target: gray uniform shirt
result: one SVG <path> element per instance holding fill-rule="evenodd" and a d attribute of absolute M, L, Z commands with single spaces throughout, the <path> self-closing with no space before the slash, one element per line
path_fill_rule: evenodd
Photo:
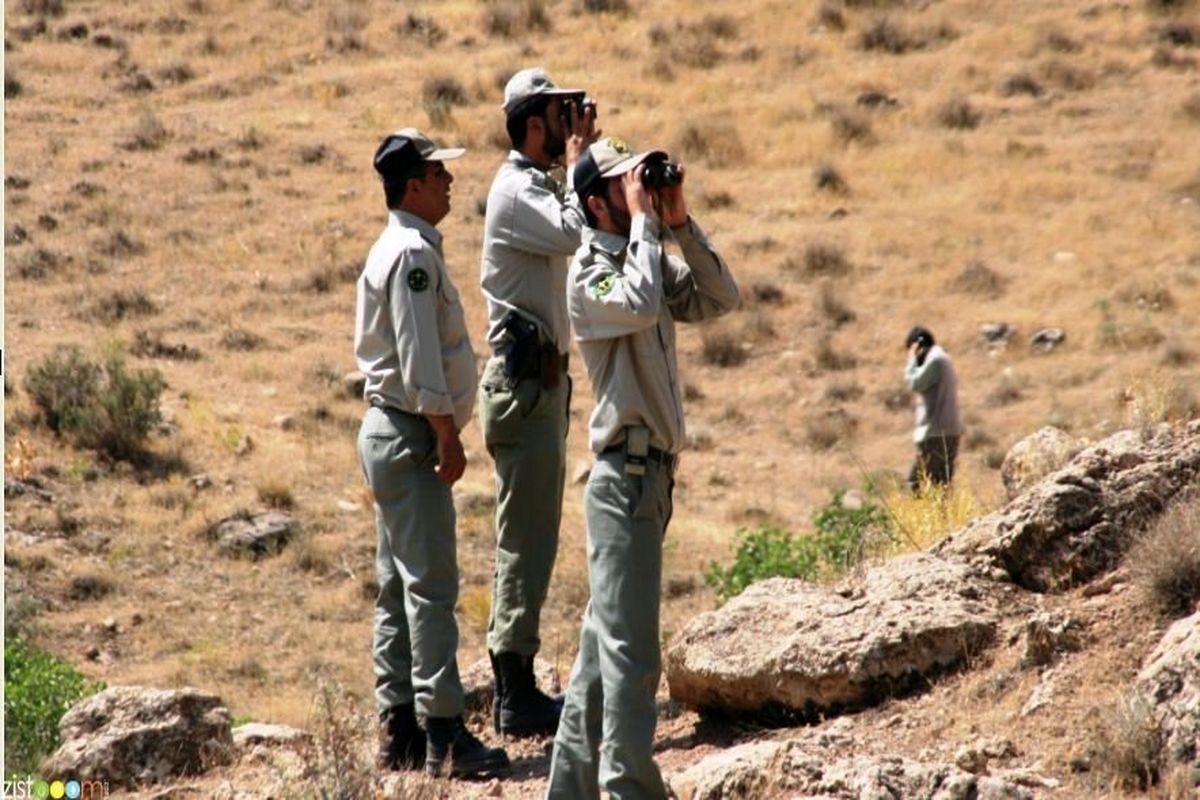
<path fill-rule="evenodd" d="M 905 379 L 909 389 L 920 394 L 916 409 L 916 419 L 913 440 L 919 443 L 932 436 L 961 436 L 962 427 L 957 404 L 957 381 L 955 371 L 949 357 L 939 345 L 933 345 L 921 366 L 910 355 L 905 370 Z"/>
<path fill-rule="evenodd" d="M 692 220 L 672 232 L 682 251 L 683 259 L 664 254 L 660 224 L 657 219 L 640 213 L 633 220 L 629 239 L 587 227 L 569 272 L 567 302 L 572 325 L 586 364 L 596 403 L 589 425 L 590 448 L 597 453 L 623 440 L 625 426 L 636 425 L 649 427 L 652 446 L 675 454 L 684 448 L 686 441 L 676 355 L 675 320 L 691 322 L 719 316 L 735 308 L 739 301 L 738 288 L 724 261 L 713 249 L 701 228 Z"/>
<path fill-rule="evenodd" d="M 469 421 L 475 400 L 476 365 L 458 293 L 447 272 L 441 248 L 442 236 L 433 225 L 405 211 L 391 211 L 387 226 L 372 247 L 357 285 L 355 352 L 358 367 L 366 376 L 365 398 L 370 405 L 393 407 L 416 415 L 452 415 L 459 430 Z"/>
<path fill-rule="evenodd" d="M 487 304 L 489 320 L 488 342 L 495 352 L 506 342 L 501 322 L 510 311 L 515 310 L 538 325 L 545 340 L 554 342 L 561 354 L 569 350 L 569 328 L 565 303 L 566 261 L 579 245 L 585 219 L 576 194 L 571 190 L 568 170 L 567 200 L 560 199 L 555 181 L 520 152 L 512 151 L 496 175 L 487 198 L 481 269 L 481 285 Z"/>

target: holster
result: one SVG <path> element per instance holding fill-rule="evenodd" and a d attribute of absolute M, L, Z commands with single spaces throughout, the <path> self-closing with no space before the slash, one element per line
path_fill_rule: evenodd
<path fill-rule="evenodd" d="M 515 312 L 508 312 L 502 323 L 502 327 L 509 340 L 504 356 L 503 372 L 511 387 L 524 378 L 539 375 L 542 370 L 542 358 L 537 325 Z"/>

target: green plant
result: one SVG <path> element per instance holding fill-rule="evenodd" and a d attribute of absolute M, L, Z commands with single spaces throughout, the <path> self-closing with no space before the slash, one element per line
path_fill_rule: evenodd
<path fill-rule="evenodd" d="M 737 533 L 741 540 L 732 565 L 727 568 L 713 562 L 705 576 L 706 583 L 715 588 L 722 603 L 733 597 L 755 582 L 772 577 L 788 577 L 811 581 L 839 576 L 862 559 L 871 533 L 881 533 L 889 539 L 889 518 L 885 510 L 874 501 L 873 490 L 869 490 L 859 501 L 847 504 L 845 492 L 835 491 L 829 503 L 812 516 L 814 531 L 807 535 L 797 535 L 776 527 L 764 527 L 751 532 L 741 530 Z"/>
<path fill-rule="evenodd" d="M 103 684 L 90 683 L 74 666 L 29 644 L 23 638 L 11 638 L 6 641 L 4 658 L 5 668 L 4 716 L 5 720 L 5 774 L 35 771 L 41 760 L 60 744 L 58 725 L 64 713 L 78 700 L 103 688 Z"/>
<path fill-rule="evenodd" d="M 30 370 L 25 379 L 25 388 L 52 430 L 69 435 L 81 446 L 96 450 L 118 460 L 131 458 L 141 453 L 149 433 L 161 420 L 159 400 L 166 383 L 157 369 L 128 370 L 121 355 L 114 351 L 101 362 L 90 361 L 77 346 L 61 346 Z"/>

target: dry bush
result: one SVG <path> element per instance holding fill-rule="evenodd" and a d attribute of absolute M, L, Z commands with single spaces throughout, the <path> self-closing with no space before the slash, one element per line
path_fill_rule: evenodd
<path fill-rule="evenodd" d="M 815 309 L 817 314 L 835 327 L 839 327 L 852 321 L 856 318 L 854 311 L 841 299 L 837 295 L 830 281 L 823 279 L 815 297 Z"/>
<path fill-rule="evenodd" d="M 398 23 L 393 27 L 393 31 L 402 38 L 412 38 L 422 42 L 431 47 L 435 46 L 444 40 L 446 36 L 445 30 L 430 16 L 419 16 L 410 12 L 404 21 Z"/>
<path fill-rule="evenodd" d="M 184 343 L 169 343 L 165 341 L 161 332 L 152 332 L 145 330 L 137 330 L 129 352 L 136 357 L 145 358 L 160 358 L 184 361 L 198 360 L 202 355 L 199 351 Z"/>
<path fill-rule="evenodd" d="M 908 33 L 888 18 L 881 17 L 876 19 L 860 34 L 859 45 L 863 50 L 878 50 L 894 54 L 902 54 L 913 48 L 914 44 Z"/>
<path fill-rule="evenodd" d="M 509 2 L 487 3 L 484 7 L 481 18 L 481 25 L 486 35 L 511 38 L 533 30 L 548 32 L 553 28 L 552 20 L 543 0 L 524 0 L 520 3 Z"/>
<path fill-rule="evenodd" d="M 843 143 L 848 144 L 852 142 L 869 143 L 873 142 L 874 138 L 869 119 L 863 114 L 846 108 L 838 108 L 833 110 L 830 116 L 830 122 L 832 130 L 836 138 Z"/>
<path fill-rule="evenodd" d="M 1154 33 L 1156 39 L 1165 44 L 1180 47 L 1191 47 L 1200 46 L 1200 26 L 1179 20 L 1174 20 L 1157 28 Z"/>
<path fill-rule="evenodd" d="M 1094 755 L 1093 764 L 1110 783 L 1124 790 L 1142 791 L 1150 788 L 1158 779 L 1160 759 L 1163 743 L 1153 704 L 1140 697 L 1132 696 L 1120 700 L 1108 707 L 1099 709 L 1095 728 L 1090 731 L 1090 751 Z"/>
<path fill-rule="evenodd" d="M 69 599 L 77 601 L 87 601 L 98 600 L 112 593 L 116 586 L 114 582 L 109 576 L 98 573 L 90 572 L 76 575 L 71 579 L 67 593 Z"/>
<path fill-rule="evenodd" d="M 220 341 L 222 347 L 228 350 L 245 352 L 259 349 L 265 343 L 262 337 L 249 331 L 235 327 L 228 327 L 222 333 Z"/>
<path fill-rule="evenodd" d="M 839 32 L 844 31 L 846 27 L 846 22 L 843 4 L 837 0 L 823 0 L 817 10 L 816 19 L 817 23 L 831 30 Z"/>
<path fill-rule="evenodd" d="M 1014 74 L 1005 79 L 1001 86 L 1000 91 L 1002 95 L 1009 97 L 1023 94 L 1039 98 L 1044 92 L 1042 85 L 1029 73 L 1023 71 Z"/>
<path fill-rule="evenodd" d="M 170 137 L 170 133 L 160 120 L 151 111 L 145 111 L 140 114 L 136 123 L 127 131 L 126 136 L 120 145 L 124 149 L 134 151 L 151 151 L 156 150 L 164 144 Z"/>
<path fill-rule="evenodd" d="M 895 483 L 883 494 L 882 503 L 892 523 L 896 552 L 925 550 L 937 544 L 948 535 L 989 510 L 986 504 L 966 486 L 935 484 L 923 479 L 915 494 L 904 484 Z"/>
<path fill-rule="evenodd" d="M 19 6 L 22 13 L 40 16 L 62 17 L 65 13 L 65 9 L 63 0 L 20 0 Z"/>
<path fill-rule="evenodd" d="M 702 338 L 701 356 L 704 363 L 724 368 L 740 366 L 746 359 L 747 354 L 737 337 L 727 331 L 721 330 L 704 331 Z"/>
<path fill-rule="evenodd" d="M 1019 402 L 1022 398 L 1022 393 L 1019 386 L 1012 380 L 1008 378 L 1002 378 L 999 384 L 988 393 L 986 400 L 989 406 L 997 408 L 1005 407 L 1014 403 Z"/>
<path fill-rule="evenodd" d="M 16 71 L 12 68 L 6 66 L 5 70 L 4 85 L 4 98 L 7 100 L 14 98 L 21 94 L 23 88 L 21 82 L 18 80 Z"/>
<path fill-rule="evenodd" d="M 625 14 L 630 12 L 630 8 L 628 0 L 577 0 L 577 6 L 581 10 L 588 13 L 614 13 Z"/>
<path fill-rule="evenodd" d="M 299 571 L 317 576 L 324 576 L 332 574 L 335 568 L 333 557 L 328 547 L 316 537 L 310 534 L 306 534 L 299 537 L 289 545 L 289 555 L 292 565 Z"/>
<path fill-rule="evenodd" d="M 774 339 L 776 335 L 776 330 L 773 323 L 768 315 L 759 310 L 752 310 L 742 315 L 743 323 L 741 327 L 743 338 L 755 343 Z"/>
<path fill-rule="evenodd" d="M 375 796 L 375 771 L 370 755 L 377 723 L 365 713 L 352 695 L 340 685 L 322 682 L 314 699 L 310 722 L 306 727 L 313 735 L 312 741 L 301 752 L 304 767 L 299 786 L 291 787 L 291 796 L 315 798 L 319 800 L 348 800 Z"/>
<path fill-rule="evenodd" d="M 1185 345 L 1177 341 L 1170 341 L 1164 351 L 1162 359 L 1163 366 L 1174 367 L 1182 367 L 1187 366 L 1195 361 L 1195 354 Z"/>
<path fill-rule="evenodd" d="M 769 305 L 782 305 L 784 302 L 784 292 L 780 287 L 772 283 L 767 283 L 755 282 L 751 288 L 751 294 L 756 304 Z"/>
<path fill-rule="evenodd" d="M 1190 56 L 1179 55 L 1170 47 L 1161 46 L 1156 48 L 1150 61 L 1154 66 L 1164 69 L 1172 69 L 1182 71 L 1189 71 L 1197 67 L 1197 60 Z"/>
<path fill-rule="evenodd" d="M 943 126 L 951 129 L 962 130 L 972 130 L 978 127 L 984 115 L 979 111 L 964 97 L 953 97 L 946 101 L 937 109 L 936 116 L 937 121 Z"/>
<path fill-rule="evenodd" d="M 107 237 L 95 243 L 93 247 L 96 251 L 108 257 L 122 259 L 143 255 L 147 252 L 145 245 L 141 242 L 133 239 L 123 230 L 115 231 Z"/>
<path fill-rule="evenodd" d="M 995 299 L 1004 293 L 1006 279 L 981 260 L 974 259 L 967 263 L 954 280 L 953 285 L 957 291 Z"/>
<path fill-rule="evenodd" d="M 842 175 L 832 163 L 823 162 L 814 169 L 813 180 L 817 189 L 839 194 L 848 193 L 848 186 Z"/>
<path fill-rule="evenodd" d="M 18 277 L 29 280 L 41 280 L 55 273 L 65 264 L 69 262 L 70 258 L 42 248 L 38 248 L 23 253 L 15 259 Z"/>
<path fill-rule="evenodd" d="M 1126 559 L 1134 583 L 1149 604 L 1159 613 L 1171 619 L 1190 614 L 1200 600 L 1200 494 L 1194 493 L 1184 499 L 1178 500 L 1147 530 L 1139 534 Z"/>
<path fill-rule="evenodd" d="M 429 116 L 432 124 L 437 127 L 445 126 L 450 120 L 452 108 L 456 106 L 464 106 L 468 104 L 468 99 L 466 91 L 462 84 L 453 76 L 443 75 L 425 79 L 422 88 L 423 107 Z"/>
<path fill-rule="evenodd" d="M 663 54 L 663 66 L 669 68 L 672 63 L 699 69 L 712 69 L 724 59 L 725 54 L 720 45 L 723 40 L 731 44 L 737 44 L 737 22 L 727 15 L 709 15 L 693 23 L 687 23 L 677 20 L 671 25 L 656 23 L 648 29 L 647 35 L 653 49 Z"/>
<path fill-rule="evenodd" d="M 1092 89 L 1096 82 L 1095 76 L 1088 70 L 1076 67 L 1059 60 L 1051 60 L 1042 64 L 1039 70 L 1042 77 L 1045 81 L 1065 90 L 1072 91 L 1084 91 Z"/>
<path fill-rule="evenodd" d="M 1063 54 L 1071 54 L 1080 52 L 1083 48 L 1081 44 L 1075 39 L 1059 30 L 1050 30 L 1043 35 L 1040 42 L 1040 47 L 1046 49 Z"/>
<path fill-rule="evenodd" d="M 720 167 L 744 162 L 747 155 L 737 128 L 728 118 L 710 117 L 686 123 L 676 138 L 675 149 L 689 159 L 700 159 L 712 167 Z"/>
<path fill-rule="evenodd" d="M 716 210 L 732 208 L 736 206 L 736 201 L 733 195 L 724 190 L 720 190 L 710 193 L 707 192 L 701 195 L 700 200 L 701 205 L 707 210 Z"/>
<path fill-rule="evenodd" d="M 1182 112 L 1184 116 L 1194 122 L 1200 122 L 1200 92 L 1196 92 L 1185 99 L 1181 107 Z"/>
<path fill-rule="evenodd" d="M 831 450 L 841 442 L 852 437 L 857 429 L 858 420 L 844 410 L 839 408 L 813 415 L 808 417 L 805 424 L 805 441 L 814 449 L 824 451 Z"/>
<path fill-rule="evenodd" d="M 839 276 L 850 272 L 850 264 L 841 247 L 830 243 L 814 242 L 806 246 L 803 257 L 804 270 L 811 275 L 820 275 Z"/>
<path fill-rule="evenodd" d="M 1146 6 L 1151 12 L 1162 13 L 1172 13 L 1183 9 L 1191 5 L 1194 0 L 1144 0 Z"/>
<path fill-rule="evenodd" d="M 834 349 L 831 335 L 823 334 L 818 339 L 814 355 L 815 364 L 818 369 L 830 371 L 840 371 L 855 368 L 857 361 L 853 354 L 839 352 Z"/>
<path fill-rule="evenodd" d="M 265 145 L 266 141 L 264 135 L 256 128 L 251 126 L 242 129 L 237 138 L 234 140 L 236 145 L 239 149 L 252 151 L 261 149 Z"/>
<path fill-rule="evenodd" d="M 326 15 L 326 47 L 337 52 L 361 51 L 366 49 L 365 29 L 371 20 L 361 0 L 341 0 Z"/>
<path fill-rule="evenodd" d="M 127 318 L 148 316 L 160 312 L 157 306 L 141 289 L 120 289 L 101 297 L 88 309 L 87 314 L 90 318 L 108 325 L 114 324 Z"/>
<path fill-rule="evenodd" d="M 1155 370 L 1133 377 L 1122 390 L 1119 399 L 1126 407 L 1129 423 L 1133 427 L 1146 430 L 1165 422 L 1172 423 L 1190 420 L 1200 414 L 1200 404 L 1190 382 L 1182 382 L 1175 376 L 1162 371 Z"/>
<path fill-rule="evenodd" d="M 857 383 L 853 381 L 848 381 L 844 382 L 835 382 L 828 385 L 824 392 L 823 397 L 826 401 L 835 402 L 846 402 L 856 400 L 862 397 L 864 393 L 863 388 Z"/>
<path fill-rule="evenodd" d="M 285 482 L 274 480 L 257 485 L 256 491 L 259 501 L 270 508 L 281 510 L 295 509 L 296 503 L 291 489 Z"/>

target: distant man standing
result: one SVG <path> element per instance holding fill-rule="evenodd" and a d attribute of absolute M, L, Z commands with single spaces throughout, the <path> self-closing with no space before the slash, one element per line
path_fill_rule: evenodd
<path fill-rule="evenodd" d="M 652 753 L 656 721 L 655 695 L 661 671 L 659 615 L 663 539 L 671 515 L 675 467 L 686 440 L 677 363 L 675 322 L 698 322 L 723 315 L 737 306 L 740 294 L 730 271 L 688 211 L 684 200 L 682 167 L 668 171 L 662 151 L 634 154 L 622 140 L 608 137 L 592 145 L 574 168 L 574 185 L 590 218 L 568 276 L 568 309 L 596 400 L 589 427 L 590 446 L 597 457 L 584 492 L 590 600 L 583 618 L 578 656 L 573 668 L 552 756 L 548 797 L 557 800 L 599 798 L 602 790 L 616 800 L 663 800 L 667 792 Z M 669 236 L 678 244 L 683 258 L 665 255 L 664 239 Z M 657 188 L 647 189 L 642 179 L 650 172 L 659 177 Z"/>
<path fill-rule="evenodd" d="M 498 732 L 516 736 L 554 734 L 562 705 L 537 688 L 532 661 L 540 648 L 540 617 L 556 557 L 564 478 L 570 383 L 567 371 L 570 339 L 565 297 L 566 261 L 578 246 L 585 218 L 577 198 L 547 173 L 565 159 L 568 169 L 595 137 L 593 106 L 580 116 L 584 92 L 558 88 L 539 67 L 518 71 L 506 84 L 503 109 L 513 149 L 497 173 L 487 198 L 481 276 L 489 317 L 488 341 L 494 354 L 484 369 L 479 395 L 484 441 L 495 462 L 497 498 L 497 544 L 488 644 L 495 680 L 493 724 Z"/>
<path fill-rule="evenodd" d="M 923 479 L 934 485 L 948 485 L 953 481 L 955 463 L 962 428 L 957 401 L 957 381 L 954 368 L 948 355 L 935 341 L 932 333 L 924 327 L 915 326 L 904 340 L 909 353 L 904 375 L 908 388 L 918 395 L 914 436 L 917 453 L 907 481 L 913 492 L 918 492 Z"/>
<path fill-rule="evenodd" d="M 376 567 L 379 586 L 374 617 L 375 694 L 381 719 L 380 767 L 387 769 L 423 769 L 433 775 L 482 776 L 505 771 L 510 763 L 503 749 L 486 747 L 467 730 L 463 721 L 464 697 L 456 659 L 458 632 L 454 613 L 458 590 L 454 508 L 450 489 L 465 471 L 466 461 L 459 433 L 472 414 L 476 384 L 476 365 L 459 297 L 446 269 L 438 223 L 449 213 L 452 176 L 442 163 L 464 155 L 461 148 L 441 149 L 419 131 L 409 128 L 385 137 L 375 153 L 374 166 L 382 181 L 389 214 L 388 224 L 372 247 L 357 285 L 355 352 L 359 369 L 365 374 L 367 410 L 358 437 L 359 457 L 374 497 L 378 537 Z"/>

